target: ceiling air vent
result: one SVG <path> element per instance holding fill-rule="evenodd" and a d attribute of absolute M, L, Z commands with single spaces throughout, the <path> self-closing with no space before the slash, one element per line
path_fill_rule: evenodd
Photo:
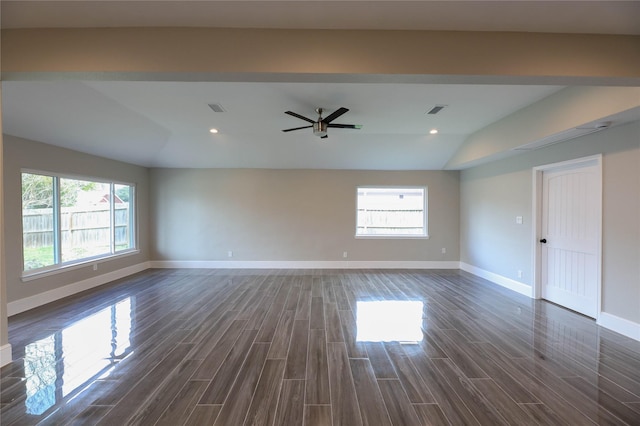
<path fill-rule="evenodd" d="M 219 113 L 227 111 L 221 106 L 222 105 L 215 103 L 211 103 L 213 104 L 208 104 L 208 105 L 214 112 Z"/>
<path fill-rule="evenodd" d="M 528 151 L 538 149 L 562 142 L 609 128 L 611 126 L 611 122 L 601 122 L 593 125 L 577 127 L 553 134 L 530 143 L 514 148 L 512 150 L 521 151 Z"/>
<path fill-rule="evenodd" d="M 433 115 L 437 114 L 442 110 L 448 106 L 446 105 L 435 105 L 432 109 L 427 112 L 428 115 Z"/>

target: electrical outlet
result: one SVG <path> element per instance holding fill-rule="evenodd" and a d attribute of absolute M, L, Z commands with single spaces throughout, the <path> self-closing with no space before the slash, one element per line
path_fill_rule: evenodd
<path fill-rule="evenodd" d="M 518 278 L 522 278 L 523 276 L 523 272 L 522 270 L 518 270 L 517 272 L 517 276 Z"/>
<path fill-rule="evenodd" d="M 442 254 L 446 254 L 446 248 L 442 248 L 441 251 Z"/>
<path fill-rule="evenodd" d="M 348 256 L 348 255 L 347 251 L 344 251 L 343 254 L 343 258 L 347 258 Z"/>
<path fill-rule="evenodd" d="M 523 224 L 523 217 L 521 216 L 516 216 L 516 224 Z"/>
<path fill-rule="evenodd" d="M 232 251 L 228 251 L 228 253 L 227 253 L 229 258 L 233 257 L 233 253 Z"/>
<path fill-rule="evenodd" d="M 97 271 L 98 269 L 98 265 L 99 264 L 95 263 L 93 265 L 93 271 Z"/>

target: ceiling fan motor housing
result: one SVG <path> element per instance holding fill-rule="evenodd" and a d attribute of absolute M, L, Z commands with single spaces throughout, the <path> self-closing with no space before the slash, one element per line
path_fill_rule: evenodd
<path fill-rule="evenodd" d="M 326 136 L 327 132 L 327 123 L 323 122 L 324 121 L 321 121 L 313 123 L 313 134 L 316 136 Z"/>

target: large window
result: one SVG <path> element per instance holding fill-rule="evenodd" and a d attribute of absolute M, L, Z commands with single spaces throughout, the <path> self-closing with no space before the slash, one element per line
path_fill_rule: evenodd
<path fill-rule="evenodd" d="M 425 187 L 357 187 L 357 204 L 356 237 L 427 237 L 427 191 Z"/>
<path fill-rule="evenodd" d="M 134 185 L 64 177 L 61 176 L 22 172 L 22 181 L 23 270 L 27 273 L 37 272 L 104 257 L 135 249 L 134 204 Z"/>

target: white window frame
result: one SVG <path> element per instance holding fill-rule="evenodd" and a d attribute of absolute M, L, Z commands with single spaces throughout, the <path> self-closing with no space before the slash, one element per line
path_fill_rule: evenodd
<path fill-rule="evenodd" d="M 396 185 L 390 186 L 378 185 L 362 185 L 356 187 L 355 212 L 355 239 L 429 239 L 428 222 L 428 186 Z M 423 190 L 423 234 L 378 234 L 374 235 L 360 234 L 358 232 L 358 193 L 362 190 L 366 190 L 369 189 L 378 189 L 401 190 L 412 190 L 419 189 Z"/>
<path fill-rule="evenodd" d="M 28 281 L 74 269 L 78 269 L 93 264 L 95 270 L 98 263 L 112 259 L 139 253 L 138 242 L 137 195 L 137 188 L 135 183 L 78 175 L 65 174 L 39 170 L 27 169 L 20 169 L 20 181 L 22 186 L 22 174 L 30 174 L 51 177 L 53 181 L 54 198 L 53 203 L 54 264 L 34 269 L 24 270 L 24 234 L 21 203 L 21 216 L 20 224 L 22 273 L 21 277 L 22 281 Z M 106 184 L 110 185 L 110 252 L 103 254 L 62 262 L 61 257 L 61 232 L 60 219 L 61 215 L 60 196 L 60 179 L 71 179 Z M 129 205 L 129 225 L 130 229 L 129 240 L 130 248 L 116 251 L 115 246 L 115 220 L 114 197 L 116 185 L 130 186 L 131 190 Z M 20 192 L 22 198 L 22 188 Z"/>

